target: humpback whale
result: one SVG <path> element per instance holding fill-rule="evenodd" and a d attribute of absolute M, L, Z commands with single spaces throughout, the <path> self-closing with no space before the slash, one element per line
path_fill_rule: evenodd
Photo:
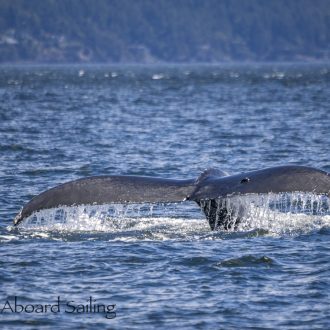
<path fill-rule="evenodd" d="M 231 213 L 226 206 L 226 201 L 219 204 L 219 200 L 225 201 L 225 197 L 237 195 L 300 192 L 306 192 L 330 196 L 330 173 L 312 167 L 288 165 L 268 168 L 232 175 L 218 169 L 209 169 L 205 171 L 196 179 L 189 179 L 183 180 L 152 177 L 122 175 L 104 176 L 95 176 L 83 178 L 68 182 L 47 190 L 36 196 L 28 202 L 14 219 L 15 227 L 35 212 L 46 209 L 67 206 L 90 205 L 98 205 L 114 203 L 159 203 L 164 202 L 168 203 L 188 200 L 196 202 L 204 212 L 212 230 L 216 229 L 220 224 L 222 228 L 229 229 L 231 225 Z"/>

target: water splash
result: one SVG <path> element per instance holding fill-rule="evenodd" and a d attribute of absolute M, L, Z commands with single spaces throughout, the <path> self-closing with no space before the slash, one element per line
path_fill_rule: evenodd
<path fill-rule="evenodd" d="M 122 231 L 132 229 L 136 230 L 148 227 L 162 226 L 172 224 L 177 224 L 187 223 L 191 225 L 194 221 L 200 223 L 203 218 L 198 209 L 193 204 L 172 203 L 150 204 L 117 204 L 95 205 L 88 205 L 54 208 L 36 212 L 24 220 L 19 227 L 21 229 L 39 229 L 54 230 L 77 231 L 104 231 L 109 232 Z M 205 226 L 205 220 L 202 225 Z"/>
<path fill-rule="evenodd" d="M 288 193 L 276 194 L 271 193 L 267 194 L 255 194 L 240 196 L 232 196 L 216 200 L 216 222 L 215 226 L 216 230 L 245 231 L 256 229 L 262 229 L 277 234 L 292 234 L 319 229 L 330 224 L 330 201 L 328 196 L 308 193 Z M 207 211 L 214 207 L 211 200 L 206 200 L 201 202 L 201 208 Z M 229 219 L 225 229 L 221 221 L 221 213 L 225 209 Z"/>
<path fill-rule="evenodd" d="M 150 204 L 125 204 L 91 205 L 57 208 L 39 211 L 24 220 L 19 227 L 20 230 L 73 232 L 103 232 L 116 234 L 127 237 L 140 237 L 157 240 L 177 238 L 192 238 L 205 239 L 224 238 L 222 234 L 243 233 L 259 232 L 263 235 L 279 235 L 288 234 L 293 235 L 319 229 L 330 224 L 329 197 L 303 193 L 291 193 L 289 194 L 277 194 L 234 196 L 223 199 L 217 201 L 217 207 L 221 209 L 225 205 L 231 217 L 232 227 L 225 231 L 220 225 L 216 226 L 217 232 L 211 232 L 205 217 L 194 203 Z M 211 201 L 202 201 L 202 207 Z"/>

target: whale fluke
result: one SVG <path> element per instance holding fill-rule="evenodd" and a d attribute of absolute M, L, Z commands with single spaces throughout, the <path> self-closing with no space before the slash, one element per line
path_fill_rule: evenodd
<path fill-rule="evenodd" d="M 94 176 L 71 181 L 52 188 L 36 196 L 24 206 L 20 213 L 15 217 L 14 222 L 15 225 L 19 224 L 23 219 L 29 216 L 34 212 L 46 209 L 54 208 L 62 206 L 89 205 L 98 205 L 113 203 L 120 203 L 124 204 L 133 203 L 143 203 L 174 202 L 183 201 L 186 197 L 192 193 L 195 188 L 194 183 L 195 179 L 189 180 L 177 180 L 152 177 L 134 176 Z"/>
<path fill-rule="evenodd" d="M 281 166 L 248 172 L 240 174 L 227 176 L 219 178 L 213 176 L 205 178 L 196 188 L 190 198 L 191 200 L 195 200 L 213 199 L 235 194 L 260 194 L 267 193 L 304 192 L 309 192 L 317 194 L 328 194 L 330 191 L 330 173 L 310 167 L 302 166 L 294 166 Z"/>
<path fill-rule="evenodd" d="M 211 229 L 215 229 L 216 221 L 224 224 L 223 228 L 228 228 L 225 223 L 230 223 L 230 212 L 226 209 L 226 205 L 222 203 L 222 208 L 218 208 L 218 201 L 232 195 L 297 192 L 308 192 L 316 194 L 330 194 L 330 173 L 310 167 L 292 165 L 275 167 L 233 175 L 229 175 L 221 170 L 211 169 L 205 171 L 196 179 L 180 180 L 138 176 L 98 176 L 83 178 L 65 183 L 50 189 L 38 195 L 26 204 L 14 220 L 14 225 L 18 225 L 23 220 L 37 211 L 64 206 L 85 205 L 98 205 L 116 203 L 144 203 L 177 202 L 187 200 L 195 201 L 202 208 L 209 222 Z M 203 201 L 210 201 L 207 208 Z"/>

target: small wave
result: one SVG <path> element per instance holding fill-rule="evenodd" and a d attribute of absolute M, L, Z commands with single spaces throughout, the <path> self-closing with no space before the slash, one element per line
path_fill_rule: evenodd
<path fill-rule="evenodd" d="M 5 151 L 3 152 L 10 151 L 17 152 L 26 151 L 31 152 L 32 150 L 32 149 L 27 147 L 23 145 L 17 144 L 0 144 L 0 151 Z"/>
<path fill-rule="evenodd" d="M 274 265 L 275 263 L 273 259 L 267 256 L 262 256 L 258 257 L 253 255 L 245 255 L 240 257 L 236 258 L 227 259 L 219 262 L 214 266 L 219 267 L 266 267 L 268 268 Z"/>

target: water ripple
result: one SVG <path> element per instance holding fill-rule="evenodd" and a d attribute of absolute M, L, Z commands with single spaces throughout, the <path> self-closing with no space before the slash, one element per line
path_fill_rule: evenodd
<path fill-rule="evenodd" d="M 328 211 L 298 213 L 293 204 L 285 210 L 275 203 L 266 209 L 261 199 L 235 200 L 246 207 L 246 216 L 235 232 L 212 231 L 196 204 L 176 205 L 172 208 L 162 205 L 150 216 L 146 207 L 140 208 L 140 215 L 133 214 L 138 208 L 130 208 L 117 218 L 100 208 L 89 214 L 82 208 L 65 223 L 55 209 L 35 216 L 19 228 L 12 228 L 12 219 L 29 199 L 44 190 L 66 181 L 89 175 L 134 174 L 181 178 L 196 178 L 205 168 L 214 167 L 233 173 L 289 163 L 312 166 L 329 171 L 329 142 L 330 64 L 281 64 L 133 66 L 107 66 L 93 65 L 0 67 L 0 253 L 0 299 L 0 309 L 7 299 L 17 297 L 26 303 L 51 303 L 59 296 L 65 301 L 85 303 L 90 296 L 99 301 L 116 304 L 117 318 L 108 321 L 103 314 L 28 314 L 2 313 L 0 323 L 1 329 L 123 328 L 230 329 L 330 329 L 329 296 L 329 216 Z"/>

